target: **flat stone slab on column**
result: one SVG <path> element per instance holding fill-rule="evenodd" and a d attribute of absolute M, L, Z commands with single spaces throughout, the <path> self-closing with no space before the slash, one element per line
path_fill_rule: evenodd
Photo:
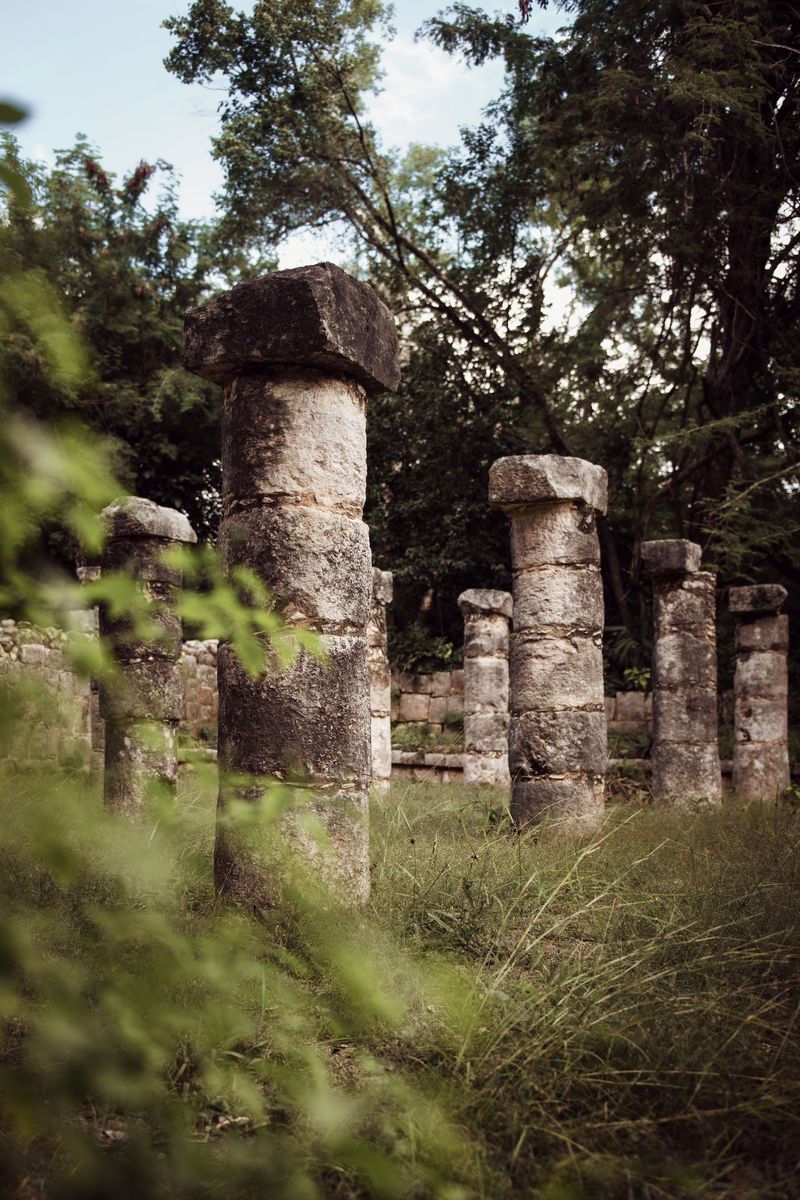
<path fill-rule="evenodd" d="M 641 556 L 645 574 L 651 577 L 670 575 L 678 576 L 699 571 L 702 553 L 700 545 L 684 539 L 665 539 L 646 542 L 641 546 Z"/>
<path fill-rule="evenodd" d="M 762 584 L 736 587 L 729 588 L 729 603 L 730 611 L 734 614 L 770 615 L 780 611 L 788 596 L 788 591 L 780 584 Z"/>
<path fill-rule="evenodd" d="M 187 370 L 220 384 L 238 375 L 245 368 L 282 364 L 317 368 L 332 375 L 339 371 L 358 381 L 370 395 L 397 388 L 400 379 L 397 334 L 391 314 L 372 289 L 329 262 L 281 271 L 242 283 L 210 303 L 186 312 L 182 361 Z"/>
<path fill-rule="evenodd" d="M 607 512 L 607 474 L 604 469 L 582 459 L 553 455 L 503 457 L 491 465 L 489 476 L 489 503 L 504 508 L 550 500 L 566 500 L 579 501 L 601 513 Z"/>

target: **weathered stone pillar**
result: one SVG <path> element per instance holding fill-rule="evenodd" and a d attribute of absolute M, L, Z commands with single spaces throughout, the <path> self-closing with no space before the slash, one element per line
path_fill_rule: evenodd
<path fill-rule="evenodd" d="M 788 650 L 788 617 L 779 613 L 788 594 L 779 584 L 731 587 L 729 594 L 730 611 L 737 617 L 736 635 L 736 664 L 734 684 L 734 720 L 733 785 L 737 799 L 774 800 L 790 786 L 787 710 L 788 690 L 787 654 Z"/>
<path fill-rule="evenodd" d="M 489 589 L 470 589 L 459 595 L 458 604 L 464 619 L 464 784 L 471 786 L 507 786 L 510 780 L 508 765 L 509 690 L 509 623 L 512 613 L 512 597 L 510 593 Z"/>
<path fill-rule="evenodd" d="M 387 618 L 386 609 L 393 597 L 393 578 L 391 572 L 373 568 L 373 582 L 371 614 L 367 634 L 370 683 L 372 770 L 373 785 L 381 791 L 388 791 L 392 772 L 391 721 L 391 674 L 388 655 Z"/>
<path fill-rule="evenodd" d="M 503 509 L 510 518 L 513 577 L 513 632 L 510 655 L 511 712 L 509 742 L 509 764 L 512 782 L 511 815 L 521 825 L 544 822 L 564 831 L 591 831 L 601 823 L 604 809 L 604 782 L 607 758 L 602 653 L 604 609 L 595 513 L 606 513 L 607 479 L 605 470 L 581 459 L 549 455 L 506 457 L 492 464 L 489 485 L 489 502 Z"/>
<path fill-rule="evenodd" d="M 115 677 L 100 687 L 100 712 L 105 721 L 105 761 L 104 794 L 106 806 L 132 815 L 140 811 L 149 796 L 175 787 L 177 780 L 176 735 L 183 708 L 183 687 L 177 664 L 181 652 L 182 626 L 175 602 L 182 583 L 182 571 L 162 562 L 163 551 L 176 543 L 194 543 L 197 537 L 183 513 L 134 496 L 117 501 L 104 510 L 107 538 L 102 557 L 102 572 L 128 571 L 148 603 L 147 620 L 153 630 L 144 635 L 103 606 L 100 613 L 100 633 L 110 641 L 118 665 Z"/>
<path fill-rule="evenodd" d="M 222 298 L 186 314 L 184 363 L 192 372 L 225 385 L 222 456 L 224 509 L 219 542 L 227 566 L 246 565 L 264 582 L 287 623 L 319 632 L 326 662 L 303 652 L 290 668 L 250 677 L 229 644 L 218 648 L 220 801 L 214 869 L 218 888 L 249 906 L 262 907 L 280 899 L 280 844 L 317 863 L 345 901 L 361 902 L 369 895 L 368 798 L 371 770 L 369 684 L 366 634 L 371 605 L 372 569 L 368 530 L 362 519 L 366 477 L 366 395 L 395 387 L 399 380 L 396 331 L 390 314 L 371 289 L 329 263 L 279 272 L 240 284 Z M 270 779 L 284 780 L 305 791 L 309 806 L 328 835 L 327 854 L 293 811 L 286 814 L 279 833 L 230 820 L 230 799 L 259 803 Z M 246 785 L 230 776 L 247 776 Z"/>
<path fill-rule="evenodd" d="M 94 781 L 104 776 L 105 749 L 105 729 L 100 710 L 100 690 L 99 681 L 93 677 L 90 681 L 89 732 L 90 760 L 89 764 L 90 774 Z M 86 611 L 83 619 L 84 631 L 88 636 L 95 638 L 99 637 L 100 620 L 98 606 Z M 90 583 L 100 578 L 101 572 L 99 565 L 84 565 L 77 568 L 77 577 L 82 584 Z"/>
<path fill-rule="evenodd" d="M 715 578 L 712 573 L 700 571 L 701 546 L 682 539 L 645 542 L 641 548 L 644 573 L 653 580 L 654 604 L 652 786 L 655 801 L 662 804 L 720 803 L 721 783 L 717 721 L 717 672 L 715 634 Z"/>

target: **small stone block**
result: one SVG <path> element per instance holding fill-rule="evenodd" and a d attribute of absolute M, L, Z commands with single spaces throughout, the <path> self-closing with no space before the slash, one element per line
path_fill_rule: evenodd
<path fill-rule="evenodd" d="M 551 455 L 529 455 L 500 458 L 491 466 L 489 477 L 489 503 L 502 508 L 520 506 L 555 500 L 578 501 L 601 513 L 607 511 L 607 473 L 603 468 L 579 458 Z"/>
<path fill-rule="evenodd" d="M 432 674 L 432 684 L 431 695 L 434 697 L 445 697 L 449 693 L 450 687 L 450 672 L 446 671 L 439 671 Z"/>
<path fill-rule="evenodd" d="M 197 537 L 185 515 L 174 509 L 160 506 L 145 498 L 130 496 L 117 499 L 104 509 L 102 514 L 108 537 L 112 539 L 147 537 L 187 543 L 196 543 Z"/>
<path fill-rule="evenodd" d="M 457 602 L 462 614 L 482 613 L 499 614 L 511 621 L 512 613 L 512 596 L 508 592 L 492 589 L 468 589 L 459 596 Z"/>
<path fill-rule="evenodd" d="M 730 587 L 729 592 L 729 603 L 730 611 L 735 614 L 771 614 L 779 612 L 787 597 L 787 590 L 779 584 L 761 584 L 752 586 Z"/>
<path fill-rule="evenodd" d="M 418 693 L 404 693 L 400 697 L 399 718 L 401 722 L 424 722 L 428 720 L 429 714 L 430 696 Z"/>
<path fill-rule="evenodd" d="M 651 577 L 666 575 L 679 575 L 699 571 L 702 552 L 700 545 L 684 539 L 663 539 L 643 543 L 641 549 L 642 562 L 645 574 Z"/>

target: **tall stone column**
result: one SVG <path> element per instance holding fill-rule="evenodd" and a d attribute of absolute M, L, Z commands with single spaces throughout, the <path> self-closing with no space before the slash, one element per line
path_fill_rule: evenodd
<path fill-rule="evenodd" d="M 459 595 L 458 604 L 464 619 L 464 784 L 471 786 L 506 786 L 510 781 L 508 763 L 509 691 L 509 623 L 512 613 L 512 597 L 510 593 L 491 589 L 470 589 Z"/>
<path fill-rule="evenodd" d="M 729 594 L 730 611 L 736 616 L 736 665 L 734 683 L 734 720 L 733 785 L 737 799 L 774 800 L 790 786 L 787 707 L 788 695 L 787 655 L 789 634 L 788 617 L 780 612 L 787 596 L 785 588 L 777 584 L 731 587 Z"/>
<path fill-rule="evenodd" d="M 372 771 L 373 786 L 384 792 L 388 791 L 392 773 L 391 718 L 391 674 L 388 653 L 387 620 L 386 607 L 393 599 L 393 577 L 391 572 L 373 568 L 372 606 L 367 635 L 370 684 Z"/>
<path fill-rule="evenodd" d="M 105 722 L 105 760 L 104 795 L 106 806 L 134 816 L 151 796 L 175 788 L 178 772 L 176 742 L 178 725 L 183 709 L 183 686 L 177 663 L 181 653 L 182 627 L 177 608 L 178 593 L 182 583 L 182 571 L 163 563 L 163 551 L 177 543 L 195 543 L 196 536 L 184 514 L 138 497 L 128 497 L 117 501 L 104 510 L 107 537 L 102 557 L 102 574 L 118 571 L 129 572 L 147 603 L 147 620 L 152 630 L 143 635 L 127 619 L 118 617 L 105 606 L 100 610 L 100 631 L 112 647 L 117 664 L 116 676 L 100 687 L 100 713 Z"/>
<path fill-rule="evenodd" d="M 607 510 L 607 479 L 605 470 L 579 458 L 539 455 L 502 458 L 492 465 L 489 481 L 489 502 L 503 509 L 510 518 L 513 577 L 513 634 L 510 653 L 511 712 L 509 742 L 509 764 L 512 782 L 511 815 L 520 826 L 544 821 L 561 831 L 589 832 L 601 824 L 604 808 L 604 785 L 607 757 L 602 651 L 604 612 L 596 515 Z"/>
<path fill-rule="evenodd" d="M 722 799 L 717 720 L 717 673 L 715 631 L 715 575 L 700 570 L 701 546 L 683 539 L 648 541 L 642 545 L 643 572 L 652 579 L 654 592 L 652 787 L 655 800 L 662 804 L 690 805 L 699 801 L 715 805 Z"/>
<path fill-rule="evenodd" d="M 369 896 L 368 799 L 371 770 L 369 684 L 366 635 L 372 597 L 372 565 L 367 525 L 362 521 L 366 476 L 366 396 L 395 387 L 399 380 L 396 331 L 390 314 L 371 289 L 329 263 L 279 272 L 240 284 L 229 293 L 186 314 L 183 364 L 192 372 L 225 385 L 222 435 L 223 509 L 219 544 L 227 567 L 246 565 L 268 587 L 276 608 L 290 624 L 318 632 L 325 661 L 303 652 L 288 670 L 276 667 L 253 679 L 228 643 L 218 648 L 220 797 L 215 860 L 217 888 L 245 904 L 258 908 L 279 900 L 286 845 L 319 868 L 343 899 L 356 904 Z M 231 800 L 262 801 L 270 778 L 293 784 L 327 834 L 327 849 L 309 832 L 297 807 L 286 814 L 278 831 L 231 819 Z"/>

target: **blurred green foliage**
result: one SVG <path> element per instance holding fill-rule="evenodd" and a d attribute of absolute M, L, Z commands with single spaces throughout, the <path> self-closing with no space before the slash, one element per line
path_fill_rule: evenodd
<path fill-rule="evenodd" d="M 204 808 L 202 825 L 157 790 L 137 823 L 104 811 L 100 796 L 79 771 L 26 763 L 35 727 L 60 738 L 58 705 L 31 681 L 5 677 L 0 718 L 0 787 L 4 796 L 0 886 L 0 1189 L 3 1195 L 91 1200 L 109 1197 L 198 1197 L 435 1196 L 453 1200 L 468 1194 L 455 1181 L 467 1171 L 469 1149 L 435 1104 L 369 1051 L 366 1040 L 396 1032 L 430 997 L 413 965 L 335 906 L 311 878 L 294 869 L 280 910 L 259 920 L 217 902 L 211 881 L 213 822 Z M 0 311 L 4 339 L 0 372 L 0 606 L 36 623 L 64 630 L 63 649 L 84 676 L 113 670 L 106 649 L 82 630 L 87 607 L 101 603 L 137 636 L 154 632 L 152 603 L 133 578 L 118 571 L 80 585 L 54 548 L 54 533 L 95 558 L 103 545 L 102 508 L 122 491 L 108 444 L 66 411 L 96 379 L 97 359 L 57 289 L 12 256 L 3 256 Z M 225 575 L 213 547 L 170 551 L 186 578 L 180 609 L 203 636 L 229 639 L 251 672 L 287 664 L 300 648 L 318 654 L 317 639 L 284 625 L 259 580 L 244 569 Z M 35 199 L 11 148 L 1 178 L 19 223 L 36 225 Z M 244 805 L 241 820 L 271 828 L 295 798 L 289 789 L 266 783 L 262 806 Z M 21 380 L 32 363 L 56 404 L 37 407 Z M 139 195 L 117 194 L 106 215 L 112 227 L 119 204 L 137 204 Z M 24 114 L 4 106 L 0 117 L 17 120 Z"/>
<path fill-rule="evenodd" d="M 104 439 L 121 489 L 186 511 L 199 534 L 215 533 L 219 507 L 219 389 L 180 369 L 183 313 L 222 281 L 212 270 L 205 226 L 179 219 L 175 176 L 168 164 L 142 162 L 120 181 L 105 169 L 95 148 L 84 139 L 56 155 L 53 167 L 22 159 L 12 135 L 4 135 L 5 175 L 15 181 L 0 198 L 0 256 L 5 264 L 1 303 L 5 311 L 4 373 L 21 409 L 45 422 L 73 414 Z"/>

